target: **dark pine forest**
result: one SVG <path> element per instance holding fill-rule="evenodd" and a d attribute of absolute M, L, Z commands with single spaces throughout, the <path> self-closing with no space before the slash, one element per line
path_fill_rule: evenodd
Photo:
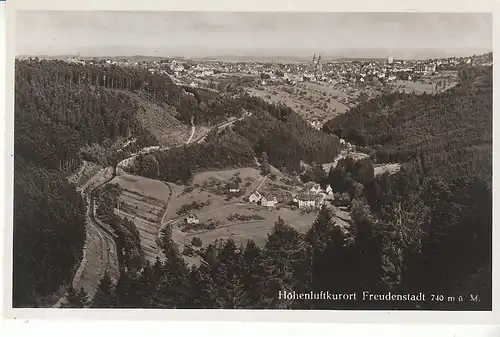
<path fill-rule="evenodd" d="M 219 132 L 211 132 L 203 143 L 188 145 L 139 157 L 134 173 L 161 180 L 189 182 L 195 172 L 208 169 L 253 166 L 265 151 L 270 164 L 289 174 L 299 175 L 301 160 L 315 165 L 331 161 L 340 151 L 339 137 L 349 140 L 370 154 L 370 158 L 358 162 L 343 160 L 328 173 L 314 169 L 309 178 L 323 185 L 329 184 L 348 201 L 353 221 L 347 232 L 336 226 L 329 210 L 324 208 L 304 236 L 278 218 L 263 248 L 251 241 L 240 247 L 230 240 L 201 249 L 205 263 L 198 267 L 188 267 L 166 230 L 161 243 L 167 260 L 145 265 L 140 252 L 129 250 L 125 257 L 135 267 L 123 272 L 117 285 L 104 276 L 93 301 L 84 301 L 82 296 L 68 296 L 73 307 L 210 308 L 383 309 L 491 310 L 492 144 L 492 68 L 463 68 L 457 87 L 435 95 L 391 93 L 369 100 L 326 123 L 323 131 L 314 130 L 291 109 L 242 94 L 237 96 L 177 86 L 165 75 L 153 75 L 144 70 L 111 66 L 73 64 L 35 59 L 16 62 L 15 121 L 14 240 L 13 302 L 15 307 L 43 306 L 48 296 L 69 283 L 81 259 L 85 235 L 85 201 L 66 178 L 78 169 L 84 159 L 112 166 L 119 158 L 114 145 L 122 139 L 137 138 L 136 149 L 159 143 L 137 117 L 138 105 L 125 93 L 134 92 L 153 102 L 174 107 L 179 120 L 188 125 L 193 117 L 195 125 L 215 125 L 250 111 L 252 115 Z M 318 291 L 346 293 L 359 291 L 440 294 L 466 298 L 463 302 L 395 302 L 278 300 L 277 293 L 284 290 L 301 292 Z M 374 176 L 374 164 L 395 161 L 402 164 L 401 172 Z M 137 232 L 128 225 L 122 240 L 137 240 Z M 471 302 L 468 294 L 477 294 L 481 301 Z M 89 149 L 103 148 L 99 157 Z"/>

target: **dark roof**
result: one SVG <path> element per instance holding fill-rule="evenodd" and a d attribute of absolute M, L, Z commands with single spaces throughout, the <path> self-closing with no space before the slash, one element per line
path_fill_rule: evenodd
<path fill-rule="evenodd" d="M 228 184 L 228 188 L 231 189 L 237 189 L 239 188 L 239 184 L 237 183 L 232 182 Z"/>

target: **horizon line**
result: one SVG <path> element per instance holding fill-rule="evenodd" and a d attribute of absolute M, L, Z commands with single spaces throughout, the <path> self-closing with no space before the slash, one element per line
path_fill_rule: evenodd
<path fill-rule="evenodd" d="M 111 55 L 82 55 L 78 53 L 74 54 L 70 53 L 67 54 L 64 53 L 60 54 L 23 54 L 15 55 L 15 58 L 39 57 L 48 57 L 52 58 L 67 57 L 95 58 L 99 59 L 106 58 L 155 58 L 188 59 L 200 60 L 204 59 L 211 60 L 223 60 L 226 58 L 260 59 L 273 60 L 287 59 L 306 60 L 310 59 L 314 53 L 309 56 L 277 55 L 244 55 L 234 54 L 220 55 L 192 56 L 170 55 L 159 55 L 143 54 L 125 55 L 121 54 Z M 394 55 L 380 56 L 356 56 L 340 55 L 338 56 L 316 53 L 316 55 L 321 55 L 324 61 L 348 59 L 367 59 L 376 60 L 386 59 Z M 436 59 L 440 59 L 457 58 L 479 56 L 493 53 L 493 50 L 485 52 L 470 53 L 465 56 L 438 56 L 421 58 L 415 57 L 394 57 L 394 60 L 413 60 Z"/>

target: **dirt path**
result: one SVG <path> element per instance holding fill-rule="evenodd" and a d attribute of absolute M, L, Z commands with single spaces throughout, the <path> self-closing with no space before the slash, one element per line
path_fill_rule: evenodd
<path fill-rule="evenodd" d="M 260 191 L 259 190 L 265 182 L 269 175 L 269 174 L 265 176 L 264 177 L 258 186 L 257 185 L 256 191 Z"/>
<path fill-rule="evenodd" d="M 190 136 L 187 141 L 186 144 L 189 144 L 191 141 L 195 133 L 196 129 L 194 123 L 194 117 L 192 117 L 191 120 L 191 132 Z"/>
<path fill-rule="evenodd" d="M 108 228 L 104 228 L 94 217 L 94 201 L 90 199 L 92 190 L 108 182 L 110 173 L 110 167 L 97 172 L 89 181 L 78 189 L 87 201 L 85 231 L 86 229 L 86 238 L 83 250 L 83 256 L 79 266 L 73 278 L 72 285 L 77 290 L 83 287 L 90 299 L 93 297 L 100 281 L 107 270 L 113 282 L 117 282 L 120 276 L 117 251 L 116 244 L 113 237 Z M 53 307 L 58 308 L 62 306 L 66 301 L 64 295 Z"/>
<path fill-rule="evenodd" d="M 221 130 L 228 126 L 232 125 L 233 124 L 238 121 L 240 121 L 246 118 L 247 117 L 252 115 L 252 113 L 248 112 L 245 110 L 243 111 L 245 111 L 242 117 L 233 119 L 234 120 L 227 121 L 215 126 L 210 130 L 212 130 L 216 128 L 219 130 Z M 196 143 L 200 143 L 204 141 L 207 136 L 208 133 L 197 140 L 196 139 Z"/>
<path fill-rule="evenodd" d="M 189 144 L 191 141 L 194 135 L 196 130 L 195 125 L 192 125 L 191 129 L 191 133 L 189 138 L 186 143 L 187 144 Z"/>
<path fill-rule="evenodd" d="M 174 221 L 182 218 L 183 217 L 178 217 L 165 221 L 168 215 L 170 206 L 170 202 L 174 195 L 174 192 L 170 184 L 166 182 L 163 182 L 168 186 L 170 190 L 170 197 L 167 203 L 164 214 L 161 218 L 158 228 L 157 235 L 157 239 L 160 239 L 161 234 L 162 230 L 166 228 L 166 226 L 171 225 Z M 144 149 L 136 153 L 133 154 L 127 158 L 122 160 L 117 166 L 117 175 L 122 175 L 125 173 L 124 168 L 129 165 L 140 152 L 145 153 Z M 193 138 L 196 132 L 196 128 L 194 124 L 194 120 L 192 117 L 191 122 L 192 127 L 190 136 L 186 143 L 178 146 L 178 147 L 183 146 L 189 144 L 197 143 L 201 143 L 207 136 L 208 132 L 200 138 L 193 142 Z M 220 130 L 230 125 L 231 125 L 237 121 L 240 121 L 253 114 L 244 110 L 244 113 L 242 117 L 227 121 L 215 126 L 211 130 L 216 128 Z M 160 247 L 158 245 L 158 254 L 161 258 L 165 258 L 163 253 Z M 258 188 L 260 188 L 264 182 L 267 177 L 266 175 L 261 183 Z M 160 150 L 167 150 L 170 148 L 160 148 Z"/>

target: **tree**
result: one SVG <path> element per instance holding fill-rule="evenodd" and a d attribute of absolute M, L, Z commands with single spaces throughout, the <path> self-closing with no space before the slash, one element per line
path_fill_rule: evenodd
<path fill-rule="evenodd" d="M 378 220 L 373 217 L 370 211 L 369 206 L 361 202 L 354 200 L 351 207 L 351 215 L 353 222 L 352 230 L 354 235 L 356 249 L 359 253 L 358 257 L 359 259 L 356 265 L 359 271 L 359 284 L 361 288 L 370 291 L 375 291 L 380 289 L 382 274 L 382 236 L 380 230 L 380 224 Z"/>
<path fill-rule="evenodd" d="M 261 164 L 261 173 L 262 175 L 266 175 L 269 174 L 270 170 L 269 160 L 266 152 L 262 152 L 260 160 Z"/>
<path fill-rule="evenodd" d="M 72 285 L 71 284 L 68 288 L 66 296 L 66 299 L 67 303 L 63 306 L 66 308 L 82 308 L 83 304 L 80 300 L 78 292 L 76 291 Z"/>
<path fill-rule="evenodd" d="M 191 242 L 192 245 L 196 247 L 201 247 L 202 245 L 202 240 L 198 237 L 193 237 L 193 238 Z"/>
<path fill-rule="evenodd" d="M 259 308 L 260 303 L 262 303 L 263 291 L 264 293 L 263 284 L 265 276 L 263 265 L 263 251 L 257 246 L 253 240 L 249 240 L 243 250 L 242 248 L 242 273 L 241 278 L 243 286 L 248 296 L 249 303 L 252 303 L 254 308 Z"/>
<path fill-rule="evenodd" d="M 89 303 L 90 301 L 88 295 L 85 291 L 83 287 L 81 287 L 80 290 L 77 295 L 78 302 L 81 306 L 82 308 L 86 307 Z"/>
<path fill-rule="evenodd" d="M 295 229 L 284 223 L 283 219 L 279 218 L 278 219 L 268 236 L 264 249 L 264 256 L 263 267 L 267 276 L 264 282 L 264 307 L 283 308 L 290 308 L 301 303 L 292 303 L 295 301 L 283 300 L 280 301 L 276 295 L 281 291 L 291 291 L 300 289 L 301 285 L 308 279 L 303 277 L 304 260 L 302 258 L 305 246 L 300 234 Z"/>
<path fill-rule="evenodd" d="M 106 271 L 104 275 L 99 284 L 93 299 L 92 300 L 91 307 L 96 308 L 111 308 L 114 306 L 115 300 L 113 292 L 114 288 L 113 284 L 111 280 L 107 271 Z"/>

